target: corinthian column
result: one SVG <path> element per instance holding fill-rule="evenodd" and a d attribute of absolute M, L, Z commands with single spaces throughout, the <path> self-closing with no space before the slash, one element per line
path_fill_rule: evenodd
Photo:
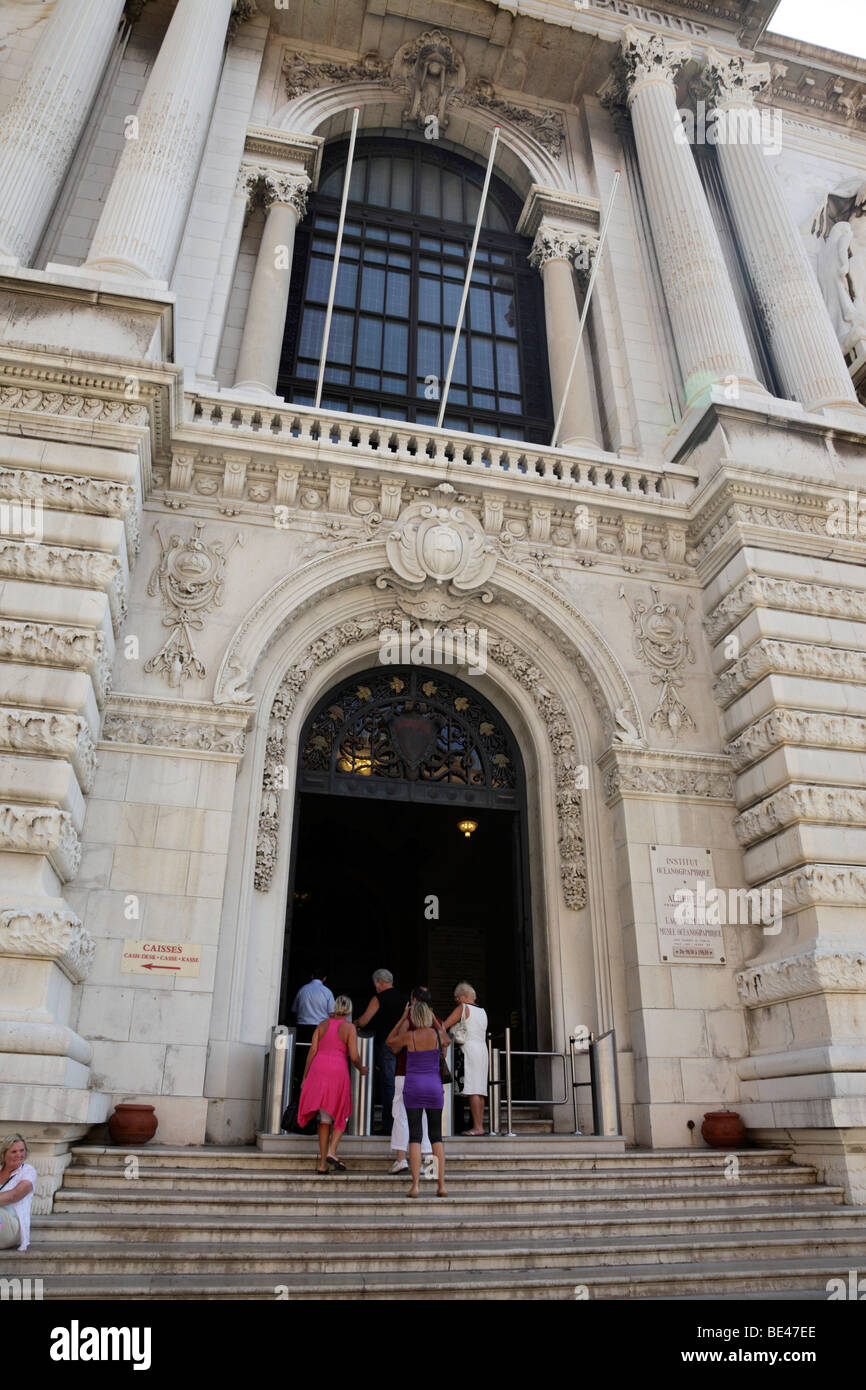
<path fill-rule="evenodd" d="M 568 229 L 542 223 L 536 232 L 529 258 L 531 264 L 540 271 L 542 278 L 554 416 L 559 410 L 577 337 L 581 308 L 577 302 L 574 267 L 585 273 L 598 246 L 598 237 L 590 232 Z M 558 443 L 595 449 L 603 447 L 589 358 L 584 335 L 566 402 Z"/>
<path fill-rule="evenodd" d="M 745 62 L 741 57 L 726 58 L 709 49 L 705 77 L 706 90 L 717 111 L 716 148 L 727 196 L 779 377 L 786 392 L 810 410 L 838 406 L 862 412 L 819 287 L 781 191 L 770 157 L 780 152 L 780 142 L 772 140 L 772 112 L 756 110 L 753 98 L 770 81 L 770 65 Z"/>
<path fill-rule="evenodd" d="M 248 196 L 263 198 L 267 213 L 249 297 L 234 387 L 273 394 L 276 387 L 285 328 L 296 225 L 306 212 L 306 201 L 310 180 L 306 174 L 243 165 L 239 181 L 248 191 Z"/>
<path fill-rule="evenodd" d="M 631 116 L 648 213 L 684 381 L 687 409 L 715 384 L 735 377 L 740 389 L 766 394 L 758 381 L 719 242 L 692 153 L 684 137 L 673 80 L 677 70 L 690 56 L 690 46 L 669 44 L 658 35 L 644 33 L 628 27 L 623 38 L 620 77 Z"/>
<path fill-rule="evenodd" d="M 215 96 L 233 0 L 179 0 L 143 94 L 139 111 L 137 137 L 127 140 L 84 268 L 100 273 L 157 280 L 168 280 L 185 221 Z"/>
<path fill-rule="evenodd" d="M 54 10 L 46 22 L 30 63 L 0 124 L 0 256 L 26 266 L 32 260 L 73 155 L 107 63 L 123 9 L 124 0 L 57 0 Z"/>

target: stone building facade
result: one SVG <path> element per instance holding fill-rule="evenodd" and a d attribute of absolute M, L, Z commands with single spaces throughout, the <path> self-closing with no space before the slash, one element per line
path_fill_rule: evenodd
<path fill-rule="evenodd" d="M 337 685 L 380 667 L 382 631 L 428 623 L 485 631 L 487 660 L 477 676 L 453 667 L 507 726 L 523 760 L 529 936 L 538 1047 L 561 1050 L 576 1025 L 616 1032 L 624 1132 L 643 1146 L 689 1146 L 707 1109 L 737 1108 L 758 1143 L 782 1143 L 866 1200 L 866 577 L 860 507 L 866 412 L 858 396 L 866 352 L 866 71 L 862 62 L 765 33 L 773 3 L 703 0 L 647 7 L 626 0 L 451 3 L 363 0 L 313 7 L 247 0 L 6 0 L 0 8 L 0 645 L 0 1126 L 29 1136 L 48 1204 L 75 1142 L 125 1099 L 154 1103 L 165 1143 L 250 1142 L 255 1135 L 268 1030 L 280 1017 L 298 758 L 310 717 Z M 398 149 L 478 185 L 498 126 L 494 175 L 535 288 L 552 413 L 562 400 L 591 275 L 593 292 L 557 441 L 330 403 L 279 390 L 299 313 L 299 258 L 316 252 L 308 224 L 359 108 L 357 154 Z M 677 849 L 709 851 L 715 884 L 739 904 L 752 887 L 782 905 L 771 921 L 727 920 L 712 960 L 663 951 L 652 864 Z M 176 976 L 121 968 L 135 940 L 199 946 L 199 972 Z M 599 233 L 617 171 L 621 173 L 601 254 Z"/>

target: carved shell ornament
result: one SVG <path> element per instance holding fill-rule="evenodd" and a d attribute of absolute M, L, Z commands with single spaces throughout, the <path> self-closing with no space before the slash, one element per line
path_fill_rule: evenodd
<path fill-rule="evenodd" d="M 386 539 L 386 552 L 391 568 L 404 585 L 417 590 L 428 584 L 447 585 L 450 592 L 465 595 L 483 586 L 493 574 L 497 560 L 495 548 L 487 539 L 481 522 L 462 507 L 438 505 L 435 501 L 421 501 L 408 506 L 398 519 L 397 527 Z"/>

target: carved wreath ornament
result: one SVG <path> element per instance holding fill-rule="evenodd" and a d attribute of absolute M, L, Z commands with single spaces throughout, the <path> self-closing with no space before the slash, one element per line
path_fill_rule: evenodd
<path fill-rule="evenodd" d="M 202 680 L 206 675 L 206 668 L 197 653 L 192 633 L 203 629 L 205 614 L 223 602 L 225 569 L 229 553 L 235 544 L 244 544 L 240 532 L 226 548 L 222 540 L 206 544 L 201 538 L 202 523 L 198 523 L 190 537 L 173 536 L 165 544 L 157 525 L 154 529 L 160 544 L 161 557 L 148 582 L 147 591 L 149 596 L 161 595 L 166 612 L 161 623 L 172 630 L 160 650 L 145 663 L 145 672 L 162 672 L 171 687 L 178 687 L 193 674 Z"/>

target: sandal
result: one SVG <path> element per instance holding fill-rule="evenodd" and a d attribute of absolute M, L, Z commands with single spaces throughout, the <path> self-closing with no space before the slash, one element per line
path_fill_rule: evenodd
<path fill-rule="evenodd" d="M 345 1164 L 335 1157 L 328 1155 L 326 1161 L 329 1166 L 334 1170 L 340 1172 L 346 1172 L 347 1170 Z"/>
<path fill-rule="evenodd" d="M 315 1172 L 317 1176 L 329 1176 L 329 1170 L 327 1167 L 323 1168 L 319 1168 L 317 1164 Z"/>

